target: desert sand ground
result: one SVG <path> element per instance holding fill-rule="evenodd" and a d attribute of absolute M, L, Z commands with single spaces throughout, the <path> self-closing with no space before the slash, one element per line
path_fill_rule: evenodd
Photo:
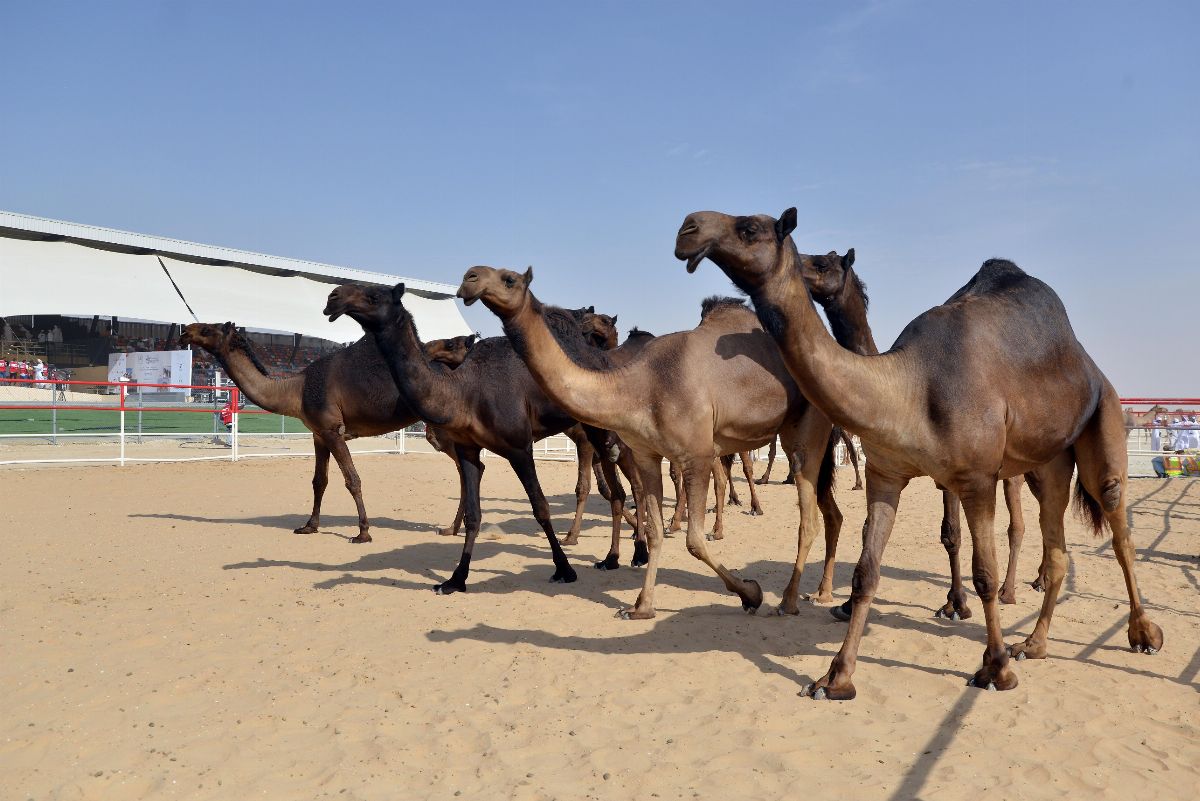
<path fill-rule="evenodd" d="M 458 484 L 444 456 L 412 455 L 360 458 L 375 542 L 355 547 L 353 505 L 334 472 L 320 535 L 292 535 L 309 511 L 311 460 L 4 469 L 0 572 L 0 799 L 78 799 L 761 798 L 928 799 L 1029 798 L 1196 799 L 1200 776 L 1200 481 L 1136 480 L 1131 487 L 1139 576 L 1153 617 L 1166 631 L 1165 651 L 1155 656 L 1133 654 L 1124 640 L 1127 603 L 1112 549 L 1071 521 L 1072 567 L 1053 629 L 1050 659 L 1018 663 L 1019 688 L 995 694 L 963 686 L 982 654 L 982 608 L 972 595 L 975 617 L 957 624 L 932 618 L 947 590 L 947 566 L 937 535 L 940 503 L 930 481 L 917 480 L 905 495 L 855 679 L 858 700 L 836 704 L 797 697 L 805 683 L 823 674 L 844 633 L 825 608 L 806 605 L 798 617 L 748 616 L 678 538 L 667 539 L 655 621 L 625 622 L 614 615 L 637 595 L 642 571 L 598 572 L 587 567 L 608 547 L 603 502 L 593 499 L 581 544 L 569 550 L 581 578 L 573 585 L 551 585 L 547 548 L 509 467 L 492 459 L 484 479 L 484 529 L 467 593 L 439 598 L 429 588 L 455 565 L 462 542 L 432 532 L 454 514 Z M 759 580 L 776 604 L 794 555 L 797 512 L 791 487 L 764 487 L 765 518 L 730 513 L 726 539 L 713 548 L 730 568 Z M 865 500 L 841 471 L 839 497 L 846 516 L 836 591 L 844 598 L 859 542 Z M 539 468 L 560 531 L 566 528 L 573 501 L 574 465 L 542 462 Z M 1029 633 L 1041 596 L 1022 585 L 1017 605 L 1001 607 L 1009 642 Z M 1029 528 L 1020 575 L 1033 578 L 1040 553 L 1034 502 L 1025 498 Z M 815 589 L 822 546 L 815 546 L 803 589 Z"/>

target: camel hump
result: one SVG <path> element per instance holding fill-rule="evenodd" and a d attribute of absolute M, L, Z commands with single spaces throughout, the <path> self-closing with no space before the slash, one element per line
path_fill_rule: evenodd
<path fill-rule="evenodd" d="M 948 303 L 968 296 L 988 295 L 1006 293 L 1016 290 L 1027 289 L 1041 283 L 1030 276 L 1014 263 L 1005 259 L 988 259 L 979 270 L 964 286 L 948 299 Z"/>

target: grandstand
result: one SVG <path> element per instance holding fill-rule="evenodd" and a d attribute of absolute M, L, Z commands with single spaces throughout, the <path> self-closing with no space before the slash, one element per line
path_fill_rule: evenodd
<path fill-rule="evenodd" d="M 192 321 L 188 304 L 202 322 L 233 321 L 247 329 L 272 372 L 278 375 L 301 370 L 316 358 L 361 336 L 361 328 L 348 318 L 329 323 L 321 313 L 327 293 L 338 284 L 350 282 L 389 286 L 403 280 L 407 287 L 406 301 L 423 336 L 431 339 L 471 333 L 454 300 L 455 286 L 392 275 L 0 211 L 0 359 L 32 363 L 38 360 L 81 377 L 100 378 L 111 354 L 175 349 L 179 325 Z M 192 384 L 210 383 L 215 368 L 207 354 L 194 353 Z"/>

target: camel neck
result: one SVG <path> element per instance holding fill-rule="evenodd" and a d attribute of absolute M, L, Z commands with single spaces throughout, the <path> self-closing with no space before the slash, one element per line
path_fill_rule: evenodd
<path fill-rule="evenodd" d="M 297 418 L 301 416 L 302 376 L 294 376 L 277 380 L 263 374 L 248 353 L 235 345 L 225 354 L 214 354 L 225 369 L 229 377 L 243 394 L 254 404 L 268 411 Z M 246 342 L 246 349 L 251 346 Z"/>
<path fill-rule="evenodd" d="M 430 364 L 410 314 L 405 311 L 398 318 L 374 334 L 375 340 L 392 376 L 401 398 L 422 420 L 435 425 L 448 425 L 457 394 L 450 384 L 450 374 L 435 371 Z"/>
<path fill-rule="evenodd" d="M 890 356 L 862 355 L 844 347 L 829 332 L 817 312 L 805 283 L 795 270 L 782 270 L 752 293 L 755 307 L 766 330 L 776 339 L 789 369 L 805 396 L 836 424 L 854 433 L 868 432 L 878 424 L 878 410 L 886 407 L 903 388 L 899 386 L 902 376 Z M 842 333 L 851 342 L 874 345 L 868 328 L 865 340 L 862 331 L 850 322 L 855 317 L 847 316 Z M 861 324 L 865 327 L 865 300 L 862 306 Z"/>
<path fill-rule="evenodd" d="M 847 272 L 841 289 L 835 296 L 819 299 L 830 325 L 834 338 L 840 346 L 861 355 L 878 355 L 879 351 L 867 318 L 867 299 L 862 285 L 852 267 Z"/>
<path fill-rule="evenodd" d="M 628 406 L 612 388 L 608 371 L 582 366 L 568 355 L 551 330 L 542 313 L 542 305 L 530 292 L 528 299 L 516 313 L 502 319 L 504 332 L 545 394 L 570 416 L 582 422 L 602 428 L 614 428 L 620 411 Z M 580 348 L 592 347 L 581 342 Z"/>

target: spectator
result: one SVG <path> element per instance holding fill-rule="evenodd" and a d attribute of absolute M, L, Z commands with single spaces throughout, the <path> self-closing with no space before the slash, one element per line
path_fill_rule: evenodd
<path fill-rule="evenodd" d="M 7 379 L 9 376 L 9 363 L 7 359 L 0 358 L 0 379 Z"/>
<path fill-rule="evenodd" d="M 45 366 L 40 358 L 38 358 L 33 367 L 33 374 L 37 388 L 44 388 L 47 386 L 43 382 L 46 376 L 46 370 Z"/>

